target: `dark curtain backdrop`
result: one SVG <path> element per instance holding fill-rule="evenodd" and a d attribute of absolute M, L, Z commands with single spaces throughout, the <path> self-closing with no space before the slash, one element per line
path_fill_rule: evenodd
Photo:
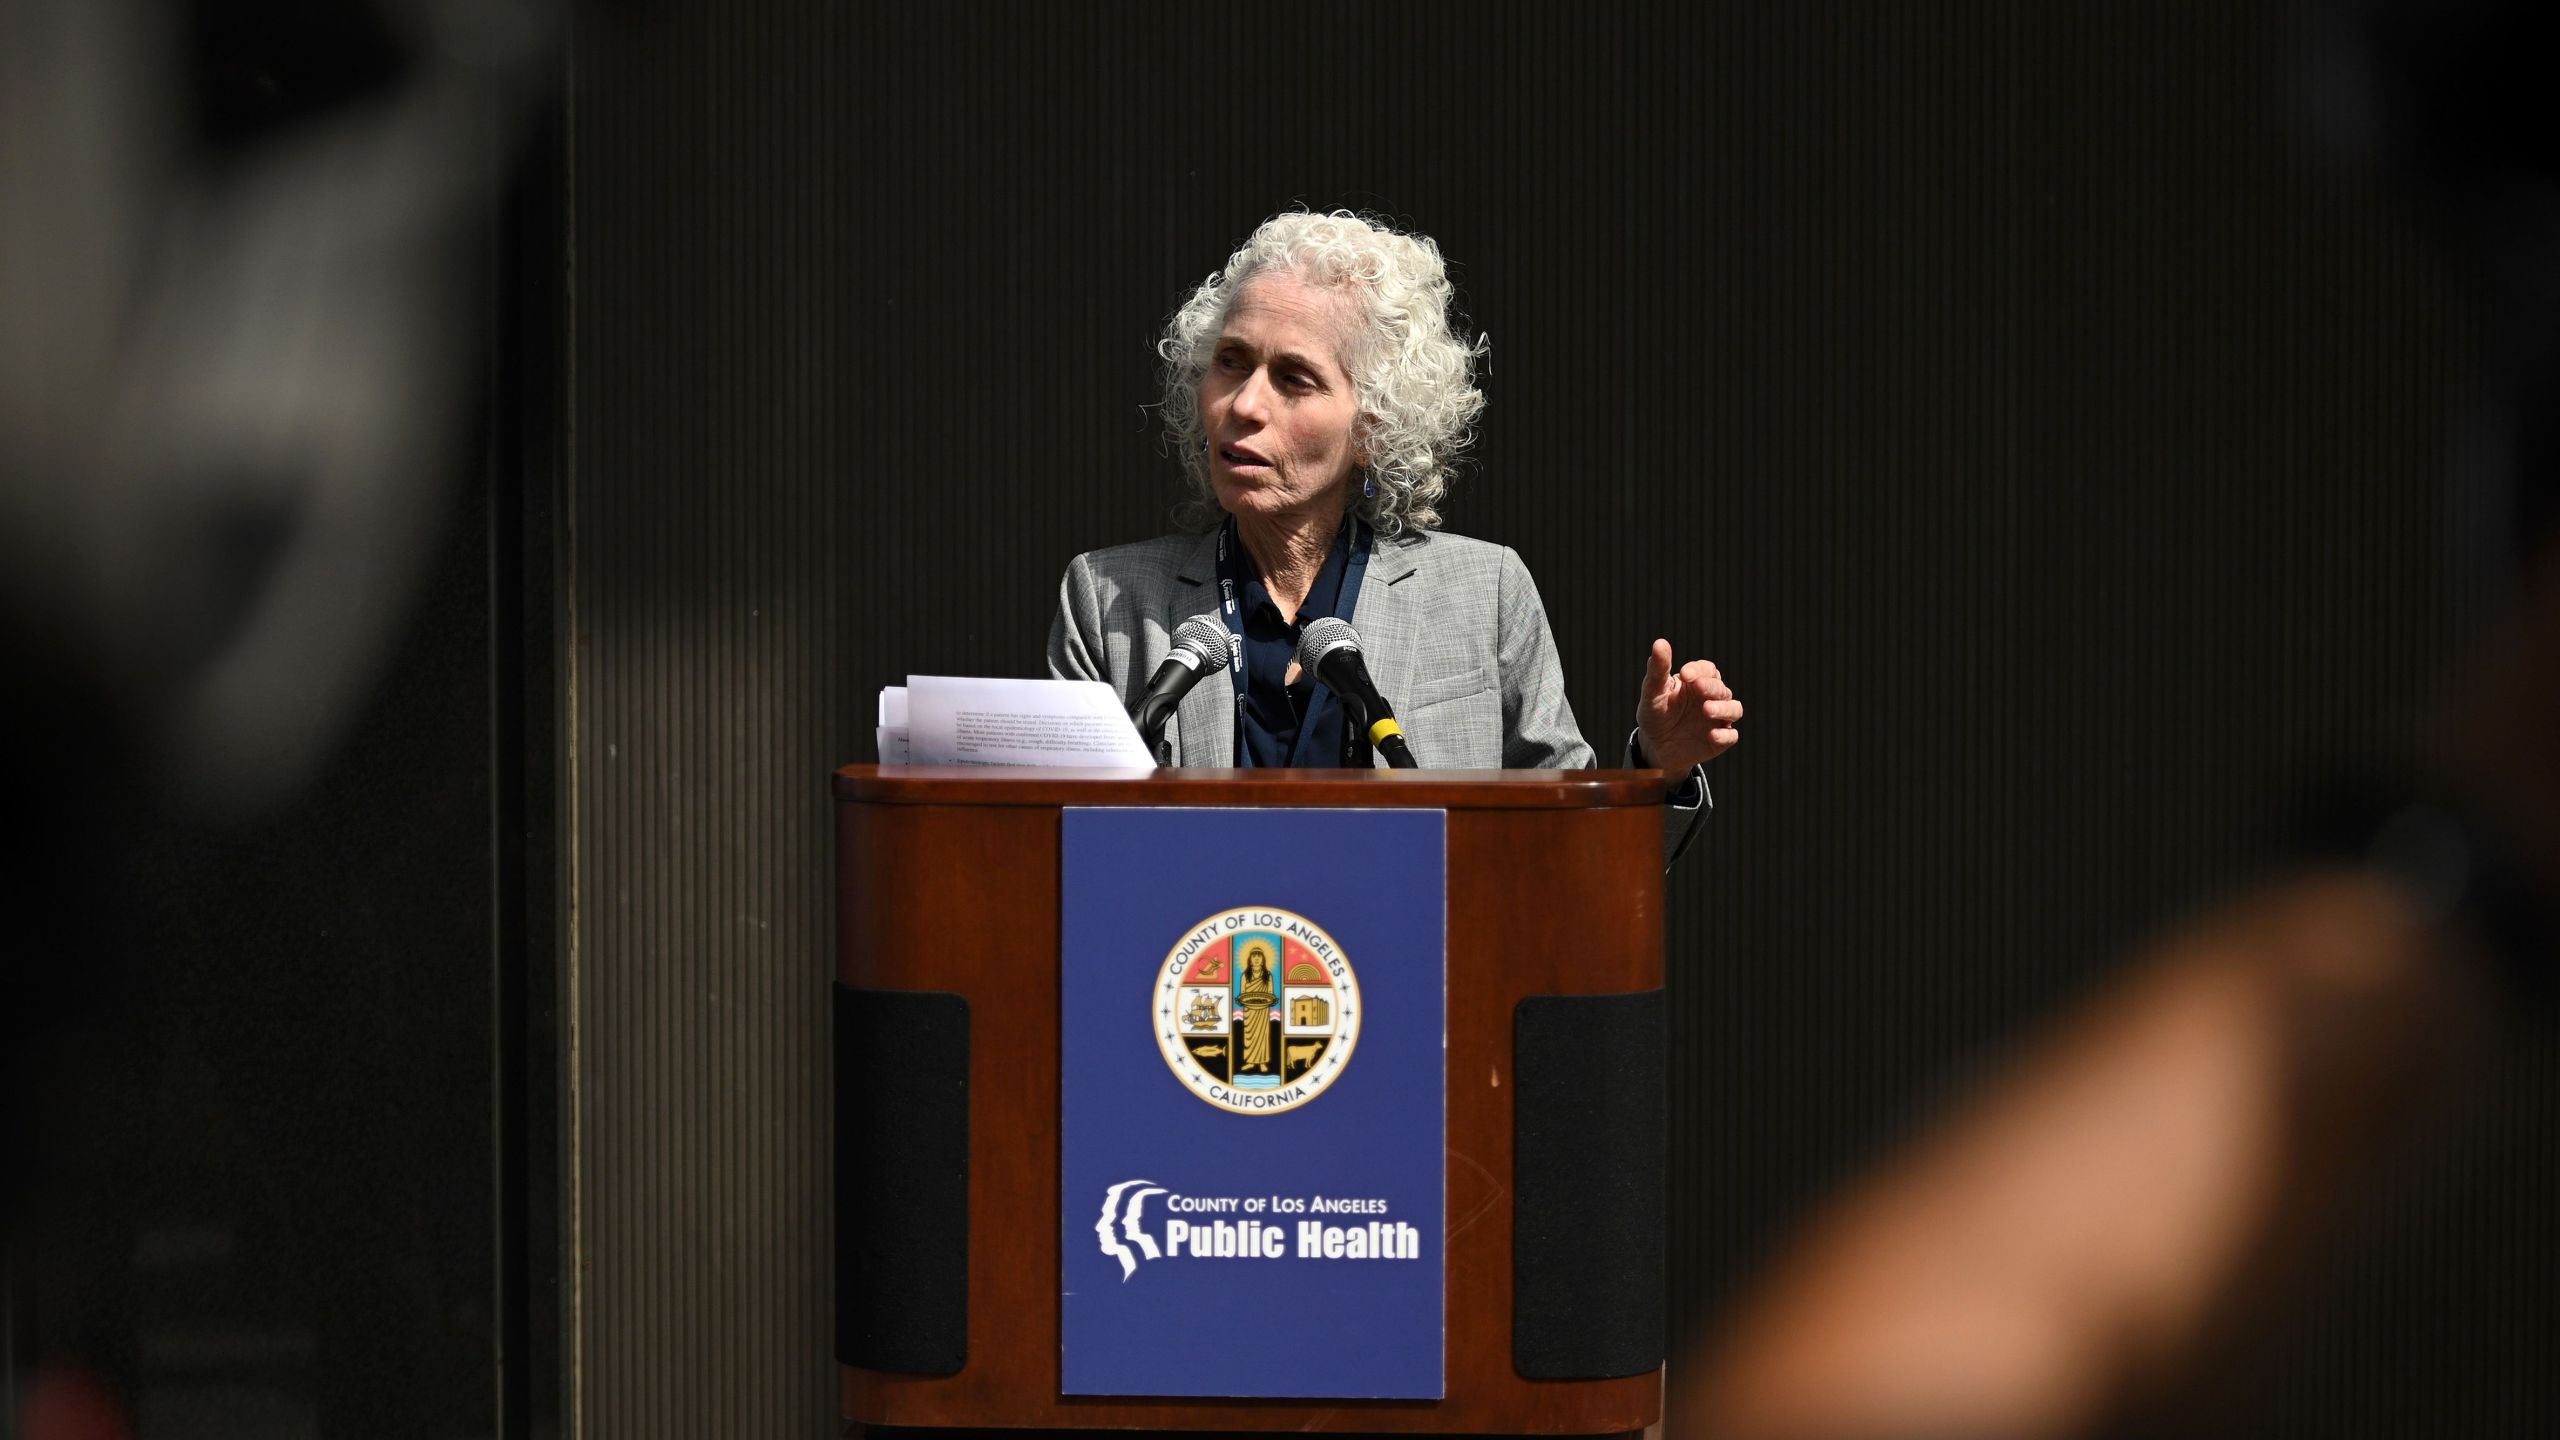
<path fill-rule="evenodd" d="M 2451 423 L 2469 368 L 2457 294 L 2414 217 L 2306 133 L 2297 18 L 2273 3 L 1821 3 L 1684 7 L 902 8 L 743 0 L 583 13 L 573 34 L 567 154 L 568 474 L 563 532 L 575 1081 L 573 1225 L 585 1321 L 569 1338 L 594 1434 L 819 1434 L 831 1415 L 824 1180 L 829 768 L 871 756 L 872 693 L 912 672 L 1037 674 L 1060 569 L 1075 552 L 1162 532 L 1179 493 L 1150 408 L 1160 318 L 1265 214 L 1296 204 L 1364 209 L 1438 237 L 1492 349 L 1480 459 L 1446 506 L 1450 529 L 1514 545 L 1541 582 L 1585 733 L 1611 749 L 1652 636 L 1720 662 L 1751 710 L 1742 747 L 1717 765 L 1714 826 L 1671 883 L 1675 1313 L 1698 1317 L 1743 1281 L 1810 1202 L 1883 1153 L 2151 926 L 2255 873 L 2303 785 L 2403 751 L 2464 621 L 2446 554 Z M 2448 1132 L 2317 1287 L 2265 1382 L 2266 1426 L 2291 1434 L 2534 1433 L 2552 1425 L 2560 1084 L 2546 1047 Z"/>

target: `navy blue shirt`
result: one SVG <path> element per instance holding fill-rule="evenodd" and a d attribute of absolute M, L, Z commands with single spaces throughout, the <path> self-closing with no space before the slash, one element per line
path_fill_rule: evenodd
<path fill-rule="evenodd" d="M 1245 580 L 1241 588 L 1247 692 L 1243 710 L 1241 763 L 1258 768 L 1337 768 L 1343 763 L 1345 712 L 1337 700 L 1309 674 L 1293 686 L 1285 682 L 1302 627 L 1315 619 L 1340 616 L 1351 528 L 1347 520 L 1299 609 L 1295 622 L 1283 621 L 1247 548 L 1236 545 Z"/>

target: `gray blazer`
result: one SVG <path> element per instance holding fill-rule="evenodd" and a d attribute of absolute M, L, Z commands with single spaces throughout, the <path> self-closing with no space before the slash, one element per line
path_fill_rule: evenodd
<path fill-rule="evenodd" d="M 1536 587 L 1518 556 L 1506 547 L 1454 535 L 1423 532 L 1377 543 L 1352 615 L 1371 676 L 1392 703 L 1416 759 L 1425 768 L 1579 769 L 1596 763 L 1569 708 L 1552 638 Z M 1169 649 L 1171 632 L 1188 616 L 1216 614 L 1215 534 L 1170 536 L 1080 555 L 1068 566 L 1047 647 L 1052 676 L 1104 681 L 1132 707 Z M 1174 765 L 1223 768 L 1235 764 L 1233 689 L 1215 678 L 1192 689 L 1167 729 Z"/>

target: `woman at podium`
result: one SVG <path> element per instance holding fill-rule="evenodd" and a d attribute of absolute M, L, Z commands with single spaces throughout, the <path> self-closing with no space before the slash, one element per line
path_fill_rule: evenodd
<path fill-rule="evenodd" d="M 1430 768 L 1586 768 L 1596 762 L 1573 717 L 1536 584 L 1510 548 L 1440 532 L 1440 509 L 1485 402 L 1472 377 L 1485 343 L 1461 335 L 1450 319 L 1452 288 L 1435 242 L 1342 213 L 1284 213 L 1265 222 L 1172 316 L 1160 341 L 1166 423 L 1195 498 L 1184 508 L 1196 531 L 1078 555 L 1067 568 L 1047 650 L 1053 676 L 1108 682 L 1134 709 L 1176 644 L 1176 629 L 1197 616 L 1223 628 L 1243 662 L 1193 684 L 1163 731 L 1169 761 L 1180 766 L 1321 767 L 1371 764 L 1371 736 L 1296 659 L 1300 634 L 1320 618 L 1349 621 L 1377 691 L 1391 704 L 1416 763 Z M 1669 642 L 1656 639 L 1644 669 L 1627 764 L 1664 770 L 1676 804 L 1695 805 L 1705 792 L 1702 765 L 1737 743 L 1742 706 L 1707 660 L 1676 664 Z"/>

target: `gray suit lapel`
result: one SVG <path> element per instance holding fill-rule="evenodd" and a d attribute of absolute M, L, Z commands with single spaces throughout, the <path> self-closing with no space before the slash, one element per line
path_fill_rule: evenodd
<path fill-rule="evenodd" d="M 1431 617 L 1429 570 L 1424 562 L 1428 545 L 1427 535 L 1417 534 L 1399 542 L 1377 541 L 1352 617 L 1371 678 L 1390 705 L 1401 705 L 1401 697 L 1411 692 L 1420 642 Z"/>
<path fill-rule="evenodd" d="M 1213 768 L 1234 766 L 1234 692 L 1232 680 L 1224 675 L 1206 676 L 1185 696 L 1169 729 L 1173 759 L 1177 765 Z M 1161 619 L 1167 635 L 1185 619 L 1206 612 L 1215 617 L 1220 603 L 1215 578 L 1215 530 L 1203 536 L 1178 571 L 1167 598 L 1169 607 Z"/>
<path fill-rule="evenodd" d="M 1429 568 L 1424 564 L 1429 535 L 1417 533 L 1399 542 L 1378 541 L 1351 618 L 1361 637 L 1364 657 L 1372 678 L 1391 703 L 1411 690 L 1421 638 L 1431 617 Z M 1220 768 L 1235 766 L 1233 681 L 1221 676 L 1206 677 L 1185 697 L 1170 727 L 1174 760 L 1181 766 Z M 1204 536 L 1177 572 L 1161 621 L 1166 634 L 1190 615 L 1217 611 L 1219 600 L 1215 579 L 1215 531 Z"/>
<path fill-rule="evenodd" d="M 1235 713 L 1233 681 L 1226 673 L 1204 676 L 1182 701 L 1173 724 L 1173 757 L 1179 766 L 1226 768 L 1235 765 L 1233 752 Z"/>

